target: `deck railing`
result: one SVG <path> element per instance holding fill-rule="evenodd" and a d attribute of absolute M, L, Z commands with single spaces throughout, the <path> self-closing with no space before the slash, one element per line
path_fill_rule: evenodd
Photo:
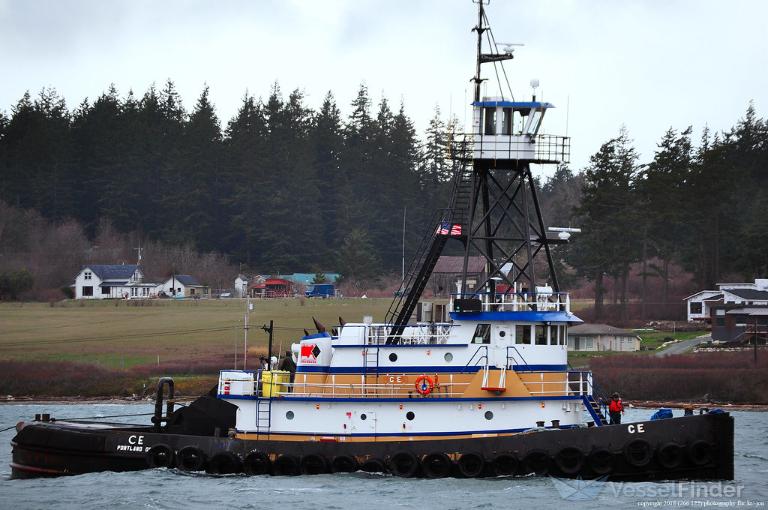
<path fill-rule="evenodd" d="M 510 291 L 505 293 L 498 292 L 494 293 L 481 292 L 473 293 L 472 297 L 480 299 L 483 311 L 559 311 L 570 312 L 570 298 L 568 292 L 514 292 Z M 467 297 L 456 293 L 452 294 L 452 299 Z"/>

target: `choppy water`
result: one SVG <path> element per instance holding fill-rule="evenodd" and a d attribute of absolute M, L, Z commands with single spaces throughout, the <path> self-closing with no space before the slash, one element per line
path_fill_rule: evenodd
<path fill-rule="evenodd" d="M 347 474 L 294 477 L 275 477 L 215 476 L 183 473 L 175 470 L 151 470 L 128 473 L 100 473 L 50 479 L 10 480 L 11 439 L 15 430 L 0 433 L 0 509 L 42 508 L 46 507 L 88 509 L 118 508 L 181 509 L 215 508 L 348 509 L 410 508 L 417 509 L 522 508 L 549 508 L 565 506 L 569 508 L 630 507 L 722 507 L 765 508 L 768 504 L 768 413 L 752 412 L 733 412 L 736 419 L 736 480 L 732 482 L 660 483 L 595 483 L 566 498 L 562 495 L 572 494 L 573 487 L 557 487 L 556 481 L 546 478 L 442 479 L 438 480 L 404 479 L 381 475 Z M 151 404 L 9 405 L 0 405 L 0 429 L 31 418 L 36 413 L 49 412 L 58 418 L 152 412 Z M 630 409 L 624 421 L 647 419 L 652 411 Z M 138 423 L 146 423 L 147 418 L 136 418 Z M 722 494 L 738 494 L 731 498 Z"/>

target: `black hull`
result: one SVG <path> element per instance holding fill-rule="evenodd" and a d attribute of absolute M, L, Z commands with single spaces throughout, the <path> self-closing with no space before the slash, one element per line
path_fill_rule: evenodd
<path fill-rule="evenodd" d="M 343 470 L 387 471 L 402 476 L 480 476 L 540 474 L 562 477 L 603 478 L 616 481 L 734 479 L 733 454 L 734 419 L 726 413 L 721 413 L 599 427 L 535 431 L 508 436 L 436 440 L 343 442 L 339 441 L 299 441 L 245 440 L 222 437 L 156 432 L 154 428 L 113 425 L 96 427 L 83 424 L 34 422 L 21 425 L 13 442 L 12 471 L 15 478 L 67 475 L 101 471 L 129 471 L 164 466 L 218 473 L 246 471 L 257 474 L 310 474 Z"/>

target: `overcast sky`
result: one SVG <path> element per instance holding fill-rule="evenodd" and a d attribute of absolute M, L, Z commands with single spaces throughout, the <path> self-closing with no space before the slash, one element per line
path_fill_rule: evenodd
<path fill-rule="evenodd" d="M 473 75 L 475 6 L 470 0 L 278 0 L 218 1 L 0 0 L 0 108 L 8 113 L 24 92 L 54 86 L 72 107 L 87 97 L 93 99 L 114 82 L 122 95 L 130 89 L 141 95 L 153 82 L 159 86 L 169 77 L 175 82 L 189 110 L 206 82 L 223 125 L 234 115 L 245 91 L 265 97 L 276 80 L 284 92 L 302 88 L 310 106 L 317 107 L 328 90 L 333 90 L 344 114 L 360 83 L 365 81 L 376 103 L 384 93 L 395 109 L 401 100 L 421 133 L 437 106 L 463 121 L 470 94 L 468 79 Z M 657 142 L 667 127 L 683 128 L 692 123 L 697 139 L 705 123 L 715 130 L 727 129 L 742 117 L 750 99 L 764 118 L 768 102 L 768 1 L 710 0 L 493 0 L 487 10 L 497 41 L 526 43 L 506 66 L 517 99 L 530 97 L 529 79 L 540 79 L 539 97 L 558 106 L 544 121 L 544 132 L 561 134 L 572 136 L 572 167 L 580 169 L 601 144 L 626 125 L 644 161 L 651 159 Z"/>

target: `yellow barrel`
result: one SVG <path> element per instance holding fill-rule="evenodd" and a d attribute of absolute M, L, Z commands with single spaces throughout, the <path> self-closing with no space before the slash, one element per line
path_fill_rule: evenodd
<path fill-rule="evenodd" d="M 264 397 L 276 397 L 283 393 L 288 393 L 290 380 L 290 372 L 277 370 L 267 371 L 262 371 L 262 393 Z"/>

